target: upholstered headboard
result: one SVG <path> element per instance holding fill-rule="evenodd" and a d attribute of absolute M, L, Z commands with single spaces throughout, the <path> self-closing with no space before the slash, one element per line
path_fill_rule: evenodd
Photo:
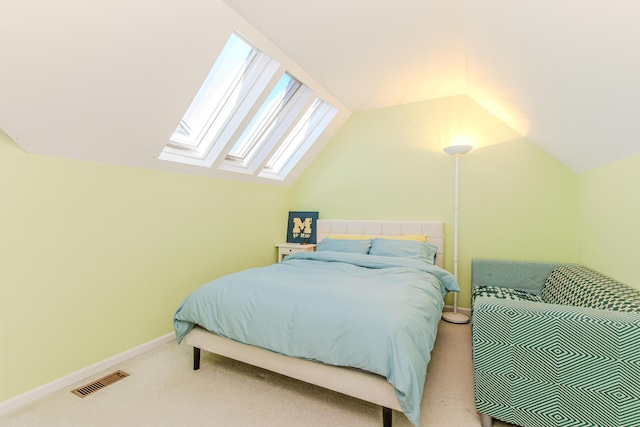
<path fill-rule="evenodd" d="M 437 265 L 444 268 L 444 221 L 412 221 L 390 220 L 333 220 L 319 219 L 317 222 L 317 241 L 319 242 L 330 234 L 344 234 L 361 235 L 382 236 L 389 235 L 393 236 L 402 235 L 415 235 L 422 234 L 427 236 L 427 242 L 432 244 L 438 246 L 436 261 Z"/>

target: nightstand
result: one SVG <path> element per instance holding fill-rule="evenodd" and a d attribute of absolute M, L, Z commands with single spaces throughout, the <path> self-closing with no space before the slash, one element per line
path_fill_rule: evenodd
<path fill-rule="evenodd" d="M 300 252 L 311 252 L 315 251 L 316 244 L 310 244 L 288 243 L 283 243 L 275 245 L 278 249 L 278 262 L 281 262 L 286 255 L 288 255 Z"/>

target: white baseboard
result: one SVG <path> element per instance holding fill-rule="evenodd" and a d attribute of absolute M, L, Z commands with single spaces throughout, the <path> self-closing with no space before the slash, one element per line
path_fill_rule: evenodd
<path fill-rule="evenodd" d="M 458 307 L 457 311 L 470 317 L 471 317 L 471 309 L 467 308 L 462 308 Z M 443 311 L 453 312 L 453 306 L 444 305 Z"/>
<path fill-rule="evenodd" d="M 67 387 L 126 361 L 155 349 L 174 340 L 175 340 L 175 333 L 171 332 L 153 340 L 114 356 L 48 383 L 14 397 L 0 403 L 0 416 L 4 415 L 66 387 Z"/>

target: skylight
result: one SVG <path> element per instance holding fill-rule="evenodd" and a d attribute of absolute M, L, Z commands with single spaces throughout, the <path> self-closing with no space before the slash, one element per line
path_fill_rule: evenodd
<path fill-rule="evenodd" d="M 300 87 L 300 83 L 285 72 L 267 98 L 256 115 L 232 148 L 226 158 L 230 160 L 239 160 L 244 161 L 268 135 L 275 125 L 280 113 Z"/>
<path fill-rule="evenodd" d="M 313 103 L 307 110 L 302 117 L 296 124 L 294 128 L 287 136 L 266 164 L 260 176 L 268 177 L 272 175 L 279 176 L 285 176 L 297 161 L 302 156 L 335 116 L 337 112 L 335 108 L 320 98 L 316 98 Z"/>
<path fill-rule="evenodd" d="M 316 95 L 314 91 L 291 74 L 275 60 L 238 35 L 232 34 L 208 75 L 160 155 L 160 159 L 263 177 L 282 181 L 337 114 L 338 110 Z"/>

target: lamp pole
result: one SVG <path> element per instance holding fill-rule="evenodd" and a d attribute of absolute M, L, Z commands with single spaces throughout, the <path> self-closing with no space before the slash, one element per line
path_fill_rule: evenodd
<path fill-rule="evenodd" d="M 473 147 L 469 145 L 452 145 L 444 149 L 445 153 L 455 157 L 455 182 L 454 205 L 454 253 L 453 257 L 454 271 L 454 276 L 458 279 L 458 217 L 459 183 L 459 161 L 461 156 L 468 153 Z M 469 322 L 469 317 L 462 313 L 458 313 L 457 302 L 458 292 L 454 292 L 454 303 L 452 312 L 443 312 L 442 317 L 447 322 L 459 324 L 464 324 Z"/>

